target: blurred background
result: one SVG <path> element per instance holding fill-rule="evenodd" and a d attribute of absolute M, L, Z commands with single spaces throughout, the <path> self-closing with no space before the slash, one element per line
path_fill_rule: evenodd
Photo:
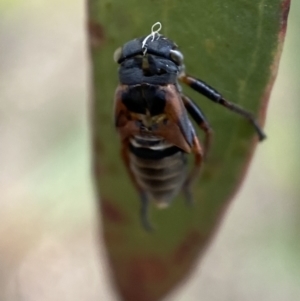
<path fill-rule="evenodd" d="M 111 301 L 116 300 L 108 284 L 102 246 L 97 246 L 94 196 L 91 183 L 88 82 L 89 65 L 85 33 L 85 6 L 83 1 L 1 0 L 0 5 L 0 301 L 105 300 Z M 300 96 L 300 52 L 300 1 L 294 1 L 291 8 L 287 35 L 278 76 L 270 101 L 266 124 L 267 141 L 258 147 L 246 180 L 231 206 L 220 230 L 202 262 L 202 266 L 196 269 L 190 281 L 173 293 L 169 300 L 179 301 L 292 300 L 300 300 L 300 135 Z"/>

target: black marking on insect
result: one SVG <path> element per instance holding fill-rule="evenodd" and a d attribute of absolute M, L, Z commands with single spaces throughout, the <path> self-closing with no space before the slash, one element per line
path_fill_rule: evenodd
<path fill-rule="evenodd" d="M 119 65 L 119 77 L 120 83 L 115 92 L 115 125 L 120 135 L 122 147 L 122 158 L 133 183 L 140 195 L 141 207 L 141 220 L 145 229 L 152 230 L 151 224 L 148 219 L 148 210 L 149 200 L 153 199 L 159 207 L 167 207 L 175 196 L 182 190 L 188 203 L 193 203 L 191 185 L 197 177 L 203 160 L 204 151 L 207 155 L 212 139 L 212 130 L 202 111 L 194 101 L 182 93 L 179 81 L 186 84 L 209 99 L 246 118 L 252 125 L 256 131 L 260 141 L 267 138 L 252 114 L 239 106 L 226 100 L 219 92 L 202 81 L 186 74 L 182 55 L 176 43 L 152 30 L 152 34 L 129 41 L 115 52 L 114 59 Z M 203 152 L 201 145 L 188 115 L 188 113 L 205 133 L 204 150 Z M 193 153 L 195 158 L 194 166 L 188 174 L 186 157 L 188 153 Z"/>

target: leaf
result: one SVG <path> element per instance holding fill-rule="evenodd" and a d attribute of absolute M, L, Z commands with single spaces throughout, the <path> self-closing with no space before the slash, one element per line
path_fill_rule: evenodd
<path fill-rule="evenodd" d="M 176 198 L 167 210 L 151 209 L 151 219 L 157 230 L 149 234 L 140 226 L 139 213 L 139 199 L 127 175 L 119 155 L 120 143 L 112 122 L 112 114 L 114 91 L 118 84 L 117 67 L 112 58 L 115 49 L 131 39 L 149 34 L 151 26 L 159 20 L 162 24 L 162 33 L 177 43 L 184 55 L 187 72 L 200 78 L 214 87 L 230 100 L 256 113 L 263 124 L 267 103 L 276 74 L 284 38 L 289 7 L 289 0 L 232 0 L 228 1 L 218 0 L 213 1 L 195 0 L 185 1 L 131 0 L 125 1 L 89 0 L 89 26 L 91 49 L 93 84 L 93 151 L 95 180 L 101 209 L 103 232 L 113 278 L 122 301 L 151 301 L 160 300 L 172 289 L 189 274 L 211 239 L 229 203 L 243 179 L 255 148 L 257 140 L 253 129 L 245 120 L 221 107 L 211 103 L 202 96 L 184 87 L 185 92 L 199 104 L 206 114 L 215 132 L 213 146 L 208 160 L 203 167 L 203 171 L 194 188 L 194 194 L 196 201 L 194 208 L 187 208 L 181 195 Z"/>

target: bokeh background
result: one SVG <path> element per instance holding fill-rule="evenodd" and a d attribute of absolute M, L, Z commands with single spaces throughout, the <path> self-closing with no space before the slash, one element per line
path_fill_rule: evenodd
<path fill-rule="evenodd" d="M 49 1 L 35 0 L 0 0 L 0 301 L 72 301 L 116 300 L 109 284 L 103 246 L 98 244 L 94 195 L 92 186 L 91 169 L 89 114 L 89 65 L 85 31 L 85 5 L 84 1 L 58 0 Z M 245 182 L 228 211 L 221 228 L 203 259 L 202 264 L 195 268 L 192 278 L 169 297 L 171 301 L 247 301 L 254 300 L 291 301 L 300 300 L 300 96 L 300 1 L 293 1 L 291 9 L 286 40 L 277 80 L 270 101 L 266 124 L 267 141 L 259 145 Z"/>

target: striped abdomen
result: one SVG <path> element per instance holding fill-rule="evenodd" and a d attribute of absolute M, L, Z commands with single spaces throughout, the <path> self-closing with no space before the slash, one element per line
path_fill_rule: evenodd
<path fill-rule="evenodd" d="M 172 198 L 176 196 L 181 189 L 186 178 L 187 172 L 186 155 L 181 149 L 167 142 L 163 138 L 148 136 L 144 137 L 136 136 L 130 140 L 130 167 L 138 184 L 159 206 L 163 207 L 167 206 L 171 202 Z"/>

